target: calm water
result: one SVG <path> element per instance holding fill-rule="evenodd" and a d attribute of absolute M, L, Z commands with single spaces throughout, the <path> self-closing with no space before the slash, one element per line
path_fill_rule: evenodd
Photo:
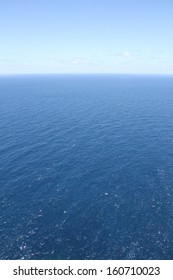
<path fill-rule="evenodd" d="M 173 77 L 159 76 L 146 76 L 90 75 L 68 76 L 60 75 L 56 76 L 32 76 L 0 77 L 0 259 L 173 259 Z"/>

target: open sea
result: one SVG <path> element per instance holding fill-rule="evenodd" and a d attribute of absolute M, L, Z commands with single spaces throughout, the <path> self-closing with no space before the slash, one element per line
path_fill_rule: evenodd
<path fill-rule="evenodd" d="M 36 259 L 40 260 L 93 259 L 173 259 L 173 76 L 115 75 L 21 75 L 17 76 L 0 76 L 0 259 Z"/>

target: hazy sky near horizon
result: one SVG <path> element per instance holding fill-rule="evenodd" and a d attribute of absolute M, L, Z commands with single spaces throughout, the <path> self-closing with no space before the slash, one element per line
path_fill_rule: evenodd
<path fill-rule="evenodd" d="M 146 73 L 173 74 L 173 0 L 81 0 L 0 0 L 0 74 L 35 73 Z"/>

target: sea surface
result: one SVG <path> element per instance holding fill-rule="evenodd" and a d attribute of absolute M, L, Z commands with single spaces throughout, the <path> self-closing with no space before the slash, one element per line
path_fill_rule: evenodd
<path fill-rule="evenodd" d="M 0 76 L 0 259 L 84 259 L 173 259 L 173 76 L 111 75 L 21 75 L 17 76 Z"/>

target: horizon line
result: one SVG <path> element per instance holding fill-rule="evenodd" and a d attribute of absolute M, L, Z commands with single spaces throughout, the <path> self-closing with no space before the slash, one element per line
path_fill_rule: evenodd
<path fill-rule="evenodd" d="M 129 73 L 107 72 L 75 72 L 56 72 L 48 73 L 44 72 L 46 73 L 0 73 L 0 76 L 23 76 L 21 75 L 27 76 L 36 75 L 34 76 L 41 75 L 137 75 L 142 76 L 140 75 L 147 76 L 173 76 L 173 73 Z"/>

